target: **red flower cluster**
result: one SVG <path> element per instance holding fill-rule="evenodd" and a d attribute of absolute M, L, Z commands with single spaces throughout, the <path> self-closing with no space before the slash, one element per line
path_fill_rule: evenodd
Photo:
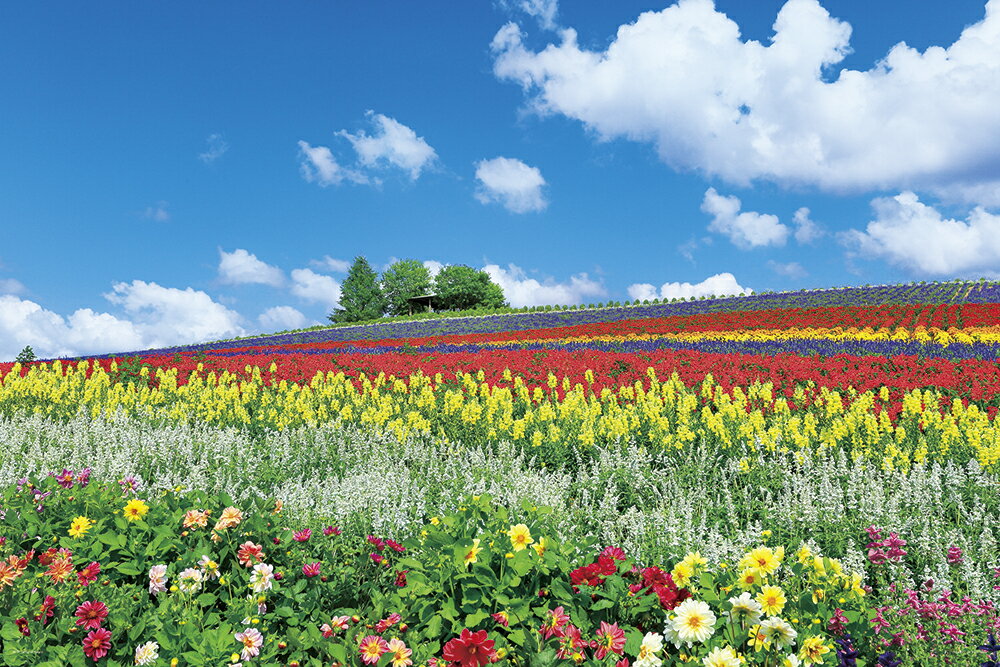
<path fill-rule="evenodd" d="M 473 633 L 465 628 L 459 637 L 451 640 L 444 645 L 443 652 L 444 659 L 459 667 L 480 667 L 496 660 L 496 652 L 494 648 L 495 641 L 488 639 L 487 631 L 483 630 Z"/>
<path fill-rule="evenodd" d="M 658 597 L 661 607 L 665 610 L 673 609 L 692 595 L 687 589 L 677 587 L 670 574 L 657 567 L 648 567 L 637 571 L 643 581 L 639 583 L 632 584 L 628 587 L 633 593 L 654 594 Z"/>
<path fill-rule="evenodd" d="M 570 576 L 571 582 L 574 587 L 574 591 L 578 590 L 578 586 L 582 584 L 595 587 L 603 584 L 606 577 L 616 574 L 618 570 L 617 559 L 609 555 L 600 555 L 596 561 L 588 565 L 579 567 L 570 572 Z"/>

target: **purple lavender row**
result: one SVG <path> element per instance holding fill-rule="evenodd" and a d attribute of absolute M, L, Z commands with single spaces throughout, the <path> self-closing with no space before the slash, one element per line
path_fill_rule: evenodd
<path fill-rule="evenodd" d="M 989 360 L 1000 358 L 1000 345 L 984 343 L 953 343 L 946 345 L 913 341 L 842 341 L 803 339 L 788 339 L 777 341 L 743 341 L 711 340 L 684 342 L 665 339 L 613 342 L 604 341 L 536 342 L 493 344 L 442 344 L 412 347 L 407 351 L 419 356 L 428 354 L 467 353 L 495 350 L 559 350 L 572 351 L 587 350 L 609 352 L 638 353 L 664 349 L 697 351 L 707 353 L 761 355 L 793 354 L 807 357 L 817 355 L 824 357 L 839 355 L 860 356 L 917 356 L 955 361 L 976 359 Z M 339 356 L 350 354 L 369 354 L 373 355 L 404 352 L 400 346 L 376 346 L 361 348 L 340 348 L 336 350 L 286 349 L 267 350 L 266 355 L 305 354 Z M 247 353 L 236 350 L 212 354 L 218 357 L 241 356 Z"/>
<path fill-rule="evenodd" d="M 428 336 L 516 331 L 669 316 L 751 311 L 788 308 L 806 308 L 848 306 L 872 306 L 894 304 L 980 303 L 1000 302 L 1000 284 L 984 283 L 933 283 L 922 285 L 888 285 L 776 293 L 681 302 L 570 311 L 550 311 L 379 323 L 200 344 L 100 355 L 91 358 L 103 358 L 196 352 L 238 347 L 277 346 L 343 341 L 392 339 Z"/>

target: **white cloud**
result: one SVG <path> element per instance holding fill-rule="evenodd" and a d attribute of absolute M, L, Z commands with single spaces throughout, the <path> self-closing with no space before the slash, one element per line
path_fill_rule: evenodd
<path fill-rule="evenodd" d="M 517 159 L 499 157 L 476 163 L 476 178 L 479 183 L 475 197 L 482 203 L 499 202 L 511 212 L 520 213 L 543 210 L 548 204 L 542 193 L 542 188 L 546 183 L 538 168 L 529 166 Z"/>
<path fill-rule="evenodd" d="M 776 216 L 749 211 L 740 212 L 741 202 L 736 196 L 720 196 L 714 188 L 709 188 L 705 194 L 701 208 L 706 213 L 714 217 L 707 229 L 727 236 L 733 244 L 742 249 L 747 249 L 772 245 L 783 246 L 789 233 L 788 227 L 780 223 Z"/>
<path fill-rule="evenodd" d="M 212 133 L 206 139 L 207 149 L 203 152 L 198 154 L 198 158 L 206 164 L 212 163 L 228 151 L 229 147 L 228 143 L 224 141 L 221 135 L 217 133 Z"/>
<path fill-rule="evenodd" d="M 513 264 L 509 264 L 506 270 L 495 264 L 487 264 L 483 269 L 490 275 L 491 279 L 501 287 L 508 302 L 515 307 L 541 305 L 573 305 L 580 304 L 592 297 L 603 296 L 607 294 L 603 284 L 590 278 L 585 272 L 571 276 L 568 282 L 559 283 L 548 277 L 542 282 L 528 277 L 524 270 Z"/>
<path fill-rule="evenodd" d="M 144 218 L 153 220 L 157 222 L 165 222 L 170 219 L 170 215 L 167 209 L 168 203 L 164 201 L 160 201 L 154 206 L 149 206 L 143 211 L 142 216 Z"/>
<path fill-rule="evenodd" d="M 343 130 L 336 134 L 346 138 L 352 145 L 357 154 L 359 164 L 367 168 L 376 167 L 386 163 L 408 172 L 411 179 L 416 180 L 424 169 L 433 163 L 437 156 L 435 151 L 422 137 L 418 137 L 412 129 L 387 116 L 368 111 L 367 115 L 374 120 L 375 133 L 369 136 L 363 131 L 353 134 Z"/>
<path fill-rule="evenodd" d="M 22 294 L 25 290 L 25 286 L 19 281 L 10 277 L 9 279 L 0 279 L 0 294 Z"/>
<path fill-rule="evenodd" d="M 796 262 L 781 263 L 773 260 L 768 260 L 767 265 L 774 272 L 787 277 L 795 279 L 804 277 L 809 274 L 800 263 Z"/>
<path fill-rule="evenodd" d="M 0 360 L 13 360 L 21 349 L 29 345 L 40 359 L 117 351 L 130 351 L 144 347 L 143 335 L 134 324 L 106 313 L 96 313 L 90 309 L 79 309 L 67 318 L 45 309 L 33 301 L 21 299 L 12 295 L 0 296 Z"/>
<path fill-rule="evenodd" d="M 189 288 L 183 289 L 163 287 L 155 283 L 134 280 L 130 283 L 113 283 L 113 292 L 104 295 L 109 301 L 120 306 L 133 317 L 133 322 L 142 335 L 145 346 L 157 347 L 239 336 L 245 333 L 240 324 L 241 318 L 239 314 L 214 301 L 207 293 Z"/>
<path fill-rule="evenodd" d="M 368 183 L 368 178 L 355 170 L 343 167 L 337 162 L 329 148 L 324 146 L 312 146 L 308 143 L 300 140 L 298 144 L 300 151 L 300 170 L 303 177 L 307 182 L 316 183 L 322 187 L 333 185 L 338 185 L 345 180 L 356 183 Z"/>
<path fill-rule="evenodd" d="M 423 266 L 428 269 L 432 277 L 436 277 L 440 270 L 446 266 L 442 263 L 435 260 L 427 260 L 423 262 Z"/>
<path fill-rule="evenodd" d="M 825 235 L 825 231 L 815 222 L 810 217 L 810 210 L 805 207 L 801 207 L 795 213 L 793 219 L 796 228 L 794 234 L 796 241 L 800 244 L 810 244 Z"/>
<path fill-rule="evenodd" d="M 270 308 L 265 311 L 258 317 L 258 321 L 263 330 L 268 331 L 290 330 L 303 328 L 307 326 L 308 320 L 301 312 L 294 308 L 289 306 L 278 306 Z"/>
<path fill-rule="evenodd" d="M 341 288 L 339 283 L 329 276 L 318 274 L 307 268 L 292 270 L 290 275 L 292 280 L 291 293 L 309 302 L 317 302 L 329 306 L 337 306 L 341 295 Z"/>
<path fill-rule="evenodd" d="M 651 284 L 646 283 L 630 285 L 627 289 L 630 298 L 643 300 L 700 297 L 713 295 L 720 296 L 724 295 L 751 294 L 754 290 L 739 285 L 732 273 L 725 272 L 711 276 L 696 284 L 676 282 L 665 283 L 658 289 Z"/>
<path fill-rule="evenodd" d="M 521 84 L 528 96 L 529 107 L 540 114 L 560 114 L 580 121 L 601 140 L 620 138 L 652 144 L 664 161 L 678 169 L 694 169 L 742 186 L 761 178 L 787 186 L 806 184 L 833 191 L 924 187 L 950 196 L 971 197 L 986 205 L 1000 205 L 1000 27 L 1000 0 L 988 0 L 983 20 L 966 27 L 953 45 L 928 47 L 923 53 L 900 42 L 869 70 L 837 69 L 850 48 L 851 26 L 830 16 L 817 0 L 788 0 L 778 13 L 769 43 L 741 39 L 739 26 L 715 8 L 712 0 L 682 0 L 664 10 L 644 12 L 633 23 L 622 25 L 606 50 L 580 48 L 575 30 L 562 30 L 561 40 L 537 53 L 525 47 L 519 28 L 510 22 L 498 31 L 492 43 L 495 76 Z"/>
<path fill-rule="evenodd" d="M 192 344 L 208 340 L 241 336 L 247 332 L 240 326 L 240 316 L 214 301 L 206 293 L 189 288 L 182 290 L 136 280 L 129 283 L 114 283 L 112 292 L 104 295 L 109 301 L 122 307 L 128 318 L 84 308 L 65 317 L 47 309 L 35 302 L 12 295 L 0 295 L 0 360 L 13 359 L 24 346 L 30 345 L 38 357 L 49 358 L 130 351 L 184 344 Z"/>
<path fill-rule="evenodd" d="M 267 264 L 244 249 L 236 249 L 233 253 L 228 253 L 220 249 L 219 277 L 222 282 L 230 284 L 263 284 L 275 287 L 280 287 L 284 285 L 285 279 L 283 272 L 278 268 Z"/>
<path fill-rule="evenodd" d="M 338 273 L 346 273 L 350 270 L 351 263 L 344 260 L 333 258 L 326 254 L 321 260 L 311 260 L 309 264 L 319 269 L 332 271 Z"/>
<path fill-rule="evenodd" d="M 872 203 L 876 218 L 868 223 L 865 231 L 851 230 L 839 235 L 841 242 L 853 249 L 853 253 L 870 257 L 880 257 L 915 274 L 946 276 L 1000 270 L 1000 215 L 991 214 L 981 207 L 974 208 L 964 221 L 944 217 L 934 207 L 923 204 L 913 192 L 905 191 L 895 197 L 874 199 Z"/>
<path fill-rule="evenodd" d="M 501 0 L 501 6 L 510 11 L 519 10 L 536 19 L 541 28 L 547 30 L 554 30 L 558 27 L 555 18 L 558 12 L 558 4 L 557 0 Z"/>

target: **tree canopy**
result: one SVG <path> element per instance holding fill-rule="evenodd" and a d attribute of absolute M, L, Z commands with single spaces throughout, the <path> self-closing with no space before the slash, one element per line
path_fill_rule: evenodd
<path fill-rule="evenodd" d="M 339 306 L 328 318 L 336 323 L 364 321 L 380 318 L 385 314 L 386 302 L 378 282 L 378 276 L 363 256 L 357 256 L 354 261 L 342 286 Z"/>
<path fill-rule="evenodd" d="M 397 261 L 382 273 L 381 287 L 385 298 L 388 314 L 394 316 L 409 314 L 409 305 L 408 300 L 413 297 L 427 294 L 433 291 L 433 281 L 429 270 L 419 260 L 409 259 Z"/>
<path fill-rule="evenodd" d="M 493 282 L 487 272 L 462 265 L 451 265 L 443 268 L 435 278 L 434 290 L 436 295 L 433 301 L 436 310 L 461 310 L 479 307 L 499 308 L 507 305 L 501 288 Z"/>

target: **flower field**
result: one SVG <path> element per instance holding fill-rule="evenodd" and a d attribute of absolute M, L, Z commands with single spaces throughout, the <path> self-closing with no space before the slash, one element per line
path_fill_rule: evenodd
<path fill-rule="evenodd" d="M 1000 284 L 956 282 L 811 291 L 600 308 L 389 322 L 90 358 L 0 365 L 0 609 L 3 664 L 22 665 L 520 665 L 966 665 L 995 664 L 1000 623 L 1000 553 L 994 532 L 1000 521 Z"/>

